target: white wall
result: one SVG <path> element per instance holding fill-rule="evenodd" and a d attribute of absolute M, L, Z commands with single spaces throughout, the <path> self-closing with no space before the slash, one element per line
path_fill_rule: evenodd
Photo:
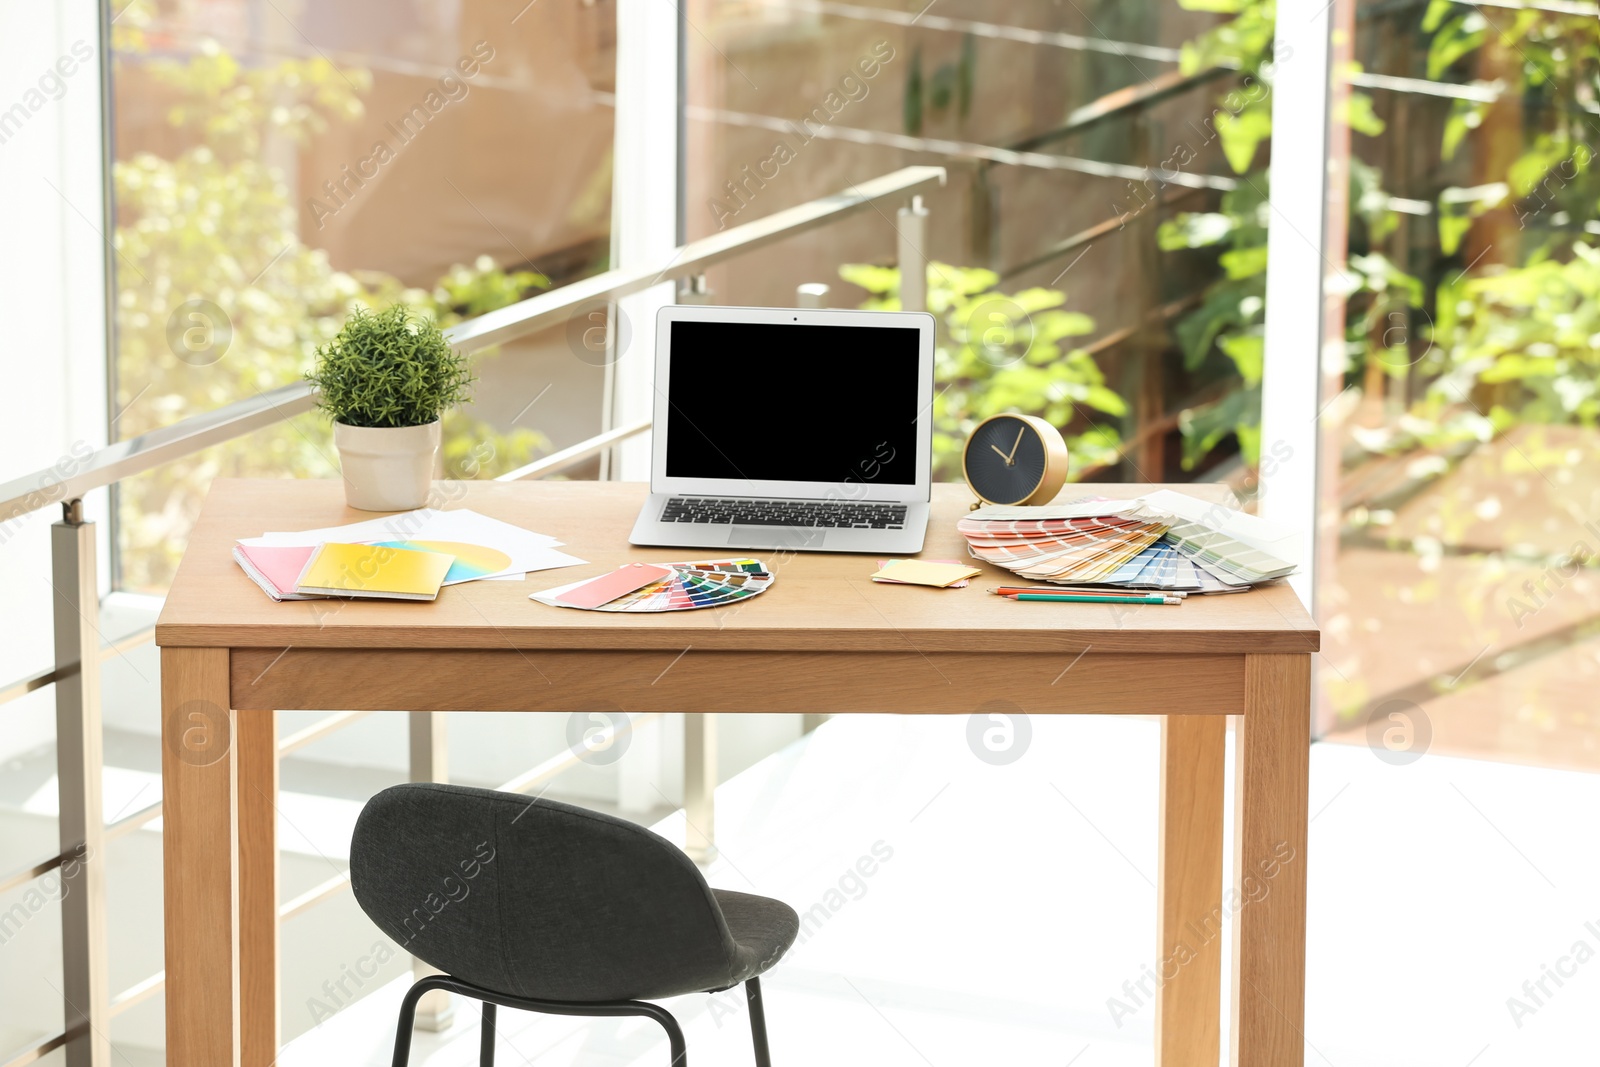
<path fill-rule="evenodd" d="M 98 22 L 97 5 L 87 0 L 65 0 L 51 5 L 0 4 L 0 249 L 0 310 L 7 324 L 4 391 L 0 393 L 0 482 L 64 462 L 69 469 L 86 447 L 105 443 L 104 263 Z M 55 506 L 0 531 L 0 585 L 6 610 L 0 613 L 0 682 L 48 666 L 51 628 L 38 624 L 49 606 L 48 524 L 60 516 Z M 104 518 L 103 496 L 89 503 L 92 517 Z"/>

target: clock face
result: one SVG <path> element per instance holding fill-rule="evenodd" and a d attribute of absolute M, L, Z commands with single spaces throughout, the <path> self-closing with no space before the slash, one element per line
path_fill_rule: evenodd
<path fill-rule="evenodd" d="M 1022 420 L 1011 416 L 997 416 L 980 425 L 969 438 L 964 457 L 964 470 L 969 483 L 981 499 L 998 504 L 1015 504 L 1025 500 L 1041 486 L 1047 465 L 1045 443 L 1035 428 Z"/>

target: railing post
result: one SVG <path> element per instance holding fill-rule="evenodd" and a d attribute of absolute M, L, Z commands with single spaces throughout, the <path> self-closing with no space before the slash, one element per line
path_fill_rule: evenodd
<path fill-rule="evenodd" d="M 63 984 L 66 1067 L 110 1067 L 109 1003 L 102 793 L 103 744 L 99 654 L 99 602 L 94 525 L 84 521 L 81 498 L 63 504 L 63 517 L 51 530 L 58 780 Z"/>
<path fill-rule="evenodd" d="M 928 211 L 921 196 L 914 196 L 910 205 L 901 207 L 898 212 L 897 235 L 901 311 L 925 311 L 927 307 L 927 258 L 924 251 L 926 247 Z"/>
<path fill-rule="evenodd" d="M 808 308 L 823 309 L 827 307 L 830 288 L 826 283 L 803 283 L 797 287 L 795 307 L 800 308 Z"/>
<path fill-rule="evenodd" d="M 682 305 L 709 305 L 714 303 L 714 295 L 710 289 L 705 274 L 701 273 L 687 278 L 677 294 L 677 304 Z"/>
<path fill-rule="evenodd" d="M 718 754 L 715 713 L 685 713 L 684 781 L 684 805 L 686 826 L 685 851 L 698 864 L 709 864 L 716 856 L 714 791 L 716 786 Z"/>
<path fill-rule="evenodd" d="M 409 717 L 410 782 L 448 782 L 447 721 L 443 713 L 425 712 L 410 712 Z M 453 1024 L 455 1002 L 448 991 L 440 989 L 425 993 L 418 1004 L 414 1022 L 417 1028 L 433 1032 L 443 1032 Z M 415 981 L 441 972 L 413 956 L 412 970 Z"/>

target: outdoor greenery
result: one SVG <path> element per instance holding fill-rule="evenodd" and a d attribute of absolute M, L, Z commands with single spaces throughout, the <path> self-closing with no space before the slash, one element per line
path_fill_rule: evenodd
<path fill-rule="evenodd" d="M 317 350 L 315 365 L 305 378 L 318 388 L 318 406 L 336 422 L 356 427 L 397 428 L 420 426 L 436 421 L 447 410 L 467 399 L 473 379 L 465 356 L 453 350 L 435 321 L 400 302 L 376 313 L 358 305 L 336 336 Z"/>
<path fill-rule="evenodd" d="M 1184 411 L 1180 426 L 1184 437 L 1184 466 L 1192 467 L 1230 435 L 1235 436 L 1246 464 L 1254 465 L 1259 458 L 1270 174 L 1257 160 L 1272 131 L 1272 81 L 1277 62 L 1274 38 L 1276 0 L 1177 0 L 1184 8 L 1230 14 L 1231 18 L 1184 45 L 1180 64 L 1186 74 L 1218 66 L 1238 68 L 1243 89 L 1232 89 L 1219 99 L 1211 120 L 1228 166 L 1239 176 L 1239 187 L 1223 196 L 1217 212 L 1182 213 L 1159 227 L 1158 241 L 1163 252 L 1215 247 L 1223 276 L 1208 288 L 1202 305 L 1179 322 L 1175 331 L 1188 370 L 1222 359 L 1230 362 L 1241 386 L 1219 400 Z M 1333 284 L 1342 287 L 1352 313 L 1351 335 L 1364 338 L 1398 299 L 1421 298 L 1412 281 L 1379 253 L 1353 256 Z M 1397 223 L 1372 169 L 1356 164 L 1352 169 L 1351 205 L 1357 224 L 1352 231 L 1380 238 Z M 1384 131 L 1368 96 L 1353 92 L 1343 117 L 1355 133 L 1372 136 Z"/>
<path fill-rule="evenodd" d="M 1586 232 L 1600 202 L 1593 115 L 1600 102 L 1600 21 L 1582 13 L 1497 9 L 1433 0 L 1416 27 L 1428 42 L 1427 77 L 1460 83 L 1492 68 L 1500 99 L 1452 100 L 1437 153 L 1448 164 L 1476 153 L 1499 172 L 1439 190 L 1432 207 L 1438 246 L 1397 264 L 1386 255 L 1399 224 L 1376 168 L 1352 162 L 1350 252 L 1334 280 L 1347 299 L 1345 382 L 1358 397 L 1382 389 L 1391 408 L 1384 430 L 1356 434 L 1366 450 L 1439 449 L 1488 440 L 1520 423 L 1594 425 L 1599 417 L 1600 239 Z M 304 376 L 353 310 L 397 308 L 443 327 L 521 299 L 550 282 L 532 271 L 506 271 L 486 257 L 452 268 L 431 287 L 415 288 L 379 271 L 342 271 L 300 238 L 300 208 L 275 161 L 309 146 L 317 135 L 361 117 L 372 75 L 318 58 L 239 61 L 214 41 L 183 55 L 150 46 L 155 0 L 130 0 L 113 25 L 115 77 L 139 80 L 141 94 L 164 110 L 169 136 L 114 163 L 117 332 L 115 434 L 126 438 Z M 1220 275 L 1174 332 L 1187 367 L 1209 377 L 1226 370 L 1240 387 L 1183 415 L 1184 463 L 1191 467 L 1232 437 L 1249 464 L 1259 457 L 1269 180 L 1264 149 L 1271 133 L 1275 0 L 1174 0 L 1221 17 L 1182 49 L 1182 69 L 1237 68 L 1209 119 L 1238 185 L 1213 211 L 1179 214 L 1158 230 L 1163 255 L 1214 256 Z M 1090 353 L 1073 344 L 1095 325 L 1050 288 L 1003 294 L 990 271 L 935 264 L 929 274 L 929 303 L 939 320 L 935 476 L 956 478 L 966 432 L 989 413 L 1033 410 L 1068 429 L 1075 473 L 1116 461 L 1121 440 L 1111 422 L 1127 410 Z M 125 483 L 118 494 L 119 582 L 126 588 L 161 588 L 210 479 L 220 475 L 333 475 L 337 468 L 326 421 L 304 415 Z M 458 409 L 445 415 L 443 452 L 451 474 L 484 477 L 527 461 L 546 442 L 528 429 L 506 434 Z M 918 63 L 907 91 L 908 129 L 947 109 L 958 116 L 968 108 L 975 53 L 966 41 L 959 60 L 924 77 Z M 891 268 L 849 265 L 840 274 L 870 292 L 869 307 L 894 307 L 897 275 Z M 1371 100 L 1356 92 L 1343 116 L 1362 139 L 1384 132 Z M 1493 227 L 1494 256 L 1472 259 L 1488 240 L 1476 227 Z"/>
<path fill-rule="evenodd" d="M 450 269 L 432 289 L 411 288 L 381 271 L 337 271 L 324 252 L 300 240 L 300 207 L 279 170 L 263 161 L 308 145 L 317 133 L 361 116 L 371 74 L 318 59 L 256 60 L 247 67 L 213 41 L 182 59 L 167 58 L 150 46 L 149 34 L 158 14 L 153 0 L 132 0 L 113 23 L 114 77 L 141 80 L 141 95 L 163 101 L 174 150 L 140 151 L 114 162 L 117 333 L 114 435 L 130 437 L 300 379 L 352 310 L 404 306 L 442 326 L 513 302 L 550 283 L 532 271 L 505 272 L 487 257 Z M 117 497 L 118 583 L 133 590 L 165 589 L 208 485 L 215 476 L 335 476 L 338 471 L 328 421 L 308 413 L 122 483 Z M 523 464 L 549 444 L 541 434 L 525 428 L 506 433 L 458 408 L 444 417 L 442 454 L 450 477 L 488 477 Z"/>
<path fill-rule="evenodd" d="M 1600 22 L 1591 16 L 1524 9 L 1490 15 L 1474 5 L 1433 0 L 1417 29 L 1428 38 L 1427 77 L 1440 81 L 1467 80 L 1479 55 L 1491 51 L 1508 77 L 1497 103 L 1454 100 L 1438 151 L 1445 161 L 1456 156 L 1497 108 L 1514 113 L 1523 150 L 1501 162 L 1505 137 L 1481 149 L 1504 168 L 1501 180 L 1440 189 L 1437 199 L 1439 269 L 1427 280 L 1409 274 L 1380 251 L 1398 224 L 1376 169 L 1352 160 L 1350 248 L 1345 267 L 1330 280 L 1346 297 L 1347 384 L 1359 390 L 1401 378 L 1406 414 L 1390 432 L 1357 435 L 1367 447 L 1389 451 L 1486 440 L 1520 422 L 1595 424 L 1600 376 L 1592 309 L 1600 293 L 1594 241 L 1583 230 L 1600 205 L 1600 182 L 1588 121 L 1600 92 Z M 1188 367 L 1219 359 L 1231 360 L 1242 387 L 1221 400 L 1184 413 L 1185 463 L 1191 466 L 1232 433 L 1248 463 L 1257 460 L 1265 286 L 1268 173 L 1252 168 L 1259 143 L 1271 134 L 1270 96 L 1228 95 L 1214 117 L 1224 154 L 1242 181 L 1214 213 L 1182 214 L 1160 227 L 1163 251 L 1216 247 L 1224 276 L 1209 288 L 1203 304 L 1175 329 Z M 1185 7 L 1233 16 L 1183 48 L 1183 66 L 1190 72 L 1221 63 L 1258 77 L 1272 58 L 1273 0 L 1178 0 Z M 1475 222 L 1496 211 L 1515 216 L 1517 240 L 1500 243 L 1488 261 L 1465 262 L 1461 244 Z M 1385 129 L 1367 96 L 1354 92 L 1345 117 L 1356 134 L 1376 135 Z"/>
<path fill-rule="evenodd" d="M 1445 189 L 1439 197 L 1439 241 L 1444 254 L 1457 254 L 1473 222 L 1495 212 L 1514 216 L 1516 231 L 1502 225 L 1496 235 L 1498 266 L 1451 277 L 1438 287 L 1432 348 L 1418 366 L 1432 381 L 1418 408 L 1442 434 L 1467 423 L 1486 435 L 1518 423 L 1595 425 L 1600 411 L 1600 321 L 1595 310 L 1600 299 L 1600 250 L 1585 226 L 1600 215 L 1600 171 L 1596 167 L 1594 111 L 1600 99 L 1600 21 L 1593 16 L 1534 10 L 1498 12 L 1492 20 L 1482 10 L 1432 0 L 1422 27 L 1433 33 L 1428 59 L 1430 77 L 1492 52 L 1507 83 L 1495 104 L 1455 101 L 1440 150 L 1447 160 L 1472 143 L 1483 124 L 1510 121 L 1521 128 L 1523 152 L 1506 162 L 1502 181 Z"/>
<path fill-rule="evenodd" d="M 1096 324 L 1088 315 L 1064 310 L 1065 292 L 1037 287 L 1008 295 L 996 291 L 998 275 L 986 269 L 958 267 L 936 262 L 928 264 L 927 304 L 936 319 L 933 479 L 961 480 L 961 452 L 972 429 L 988 416 L 1016 409 L 1035 414 L 1064 429 L 1071 459 L 1070 477 L 1080 476 L 1085 470 L 1116 461 L 1121 440 L 1118 428 L 1097 423 L 1094 413 L 1120 418 L 1127 410 L 1124 399 L 1105 385 L 1104 375 L 1091 354 L 1063 342 L 1092 333 Z M 863 264 L 842 265 L 840 276 L 873 295 L 861 306 L 871 310 L 899 310 L 899 269 Z"/>

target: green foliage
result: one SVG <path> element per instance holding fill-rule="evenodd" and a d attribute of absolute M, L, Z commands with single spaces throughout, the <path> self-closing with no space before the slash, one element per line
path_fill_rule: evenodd
<path fill-rule="evenodd" d="M 1217 66 L 1235 67 L 1253 74 L 1259 74 L 1262 64 L 1271 59 L 1276 17 L 1276 0 L 1178 0 L 1180 6 L 1188 10 L 1234 15 L 1182 45 L 1180 64 L 1184 74 L 1193 74 Z"/>
<path fill-rule="evenodd" d="M 114 162 L 117 342 L 113 433 L 127 438 L 300 379 L 352 309 L 404 304 L 444 325 L 516 300 L 546 283 L 523 272 L 506 273 L 485 260 L 449 271 L 436 290 L 414 289 L 383 273 L 336 271 L 325 253 L 299 240 L 299 211 L 281 174 L 261 163 L 270 139 L 304 145 L 315 134 L 363 113 L 359 91 L 371 84 L 366 72 L 346 67 L 341 74 L 321 59 L 256 63 L 247 69 L 212 43 L 184 62 L 150 56 L 147 35 L 156 15 L 150 0 L 130 0 L 113 25 L 115 76 L 122 84 L 141 79 L 158 87 L 170 106 L 166 114 L 174 147 L 162 155 L 144 152 Z M 211 479 L 220 476 L 336 477 L 338 469 L 329 422 L 307 413 L 124 482 L 118 495 L 119 586 L 156 592 L 166 586 Z M 445 416 L 443 450 L 449 476 L 486 478 L 521 465 L 549 444 L 528 429 L 504 434 L 458 409 Z M 172 324 L 202 329 L 213 356 L 198 360 L 169 338 Z M 185 316 L 185 303 L 207 300 L 222 316 Z"/>
<path fill-rule="evenodd" d="M 1228 111 L 1217 112 L 1214 125 L 1228 163 L 1235 173 L 1243 173 L 1250 169 L 1259 146 L 1271 136 L 1271 111 L 1262 105 L 1251 104 L 1236 114 Z"/>
<path fill-rule="evenodd" d="M 438 420 L 446 410 L 467 399 L 472 378 L 465 356 L 453 350 L 435 322 L 400 303 L 376 313 L 357 306 L 336 336 L 317 350 L 315 367 L 305 377 L 319 389 L 319 406 L 336 422 L 357 427 L 394 428 L 421 426 Z"/>
<path fill-rule="evenodd" d="M 924 122 L 929 115 L 938 116 L 948 114 L 953 105 L 958 120 L 965 121 L 969 116 L 976 79 L 976 40 L 970 32 L 963 37 L 960 55 L 955 61 L 941 64 L 925 80 L 923 70 L 923 56 L 920 48 L 915 50 L 910 61 L 902 105 L 902 125 L 907 134 L 915 136 L 922 134 Z"/>
<path fill-rule="evenodd" d="M 1578 232 L 1569 223 L 1593 218 L 1600 203 L 1600 172 L 1593 166 L 1595 135 L 1589 116 L 1600 87 L 1600 20 L 1584 15 L 1525 9 L 1489 21 L 1481 9 L 1433 0 L 1421 27 L 1431 33 L 1428 61 L 1430 77 L 1442 76 L 1493 42 L 1501 52 L 1516 59 L 1505 65 L 1509 80 L 1500 86 L 1501 104 L 1457 100 L 1452 107 L 1441 142 L 1441 156 L 1452 159 L 1495 108 L 1522 103 L 1515 121 L 1526 129 L 1526 143 L 1518 157 L 1508 162 L 1502 181 L 1469 189 L 1447 188 L 1439 195 L 1439 234 L 1445 254 L 1454 254 L 1476 218 L 1509 204 L 1525 232 L 1523 253 L 1530 261 L 1546 254 L 1569 255 Z"/>
<path fill-rule="evenodd" d="M 176 92 L 179 100 L 167 111 L 170 126 L 190 133 L 223 159 L 259 158 L 265 140 L 274 136 L 284 137 L 303 145 L 335 120 L 349 121 L 364 112 L 358 94 L 370 89 L 371 77 L 367 71 L 355 70 L 345 77 L 327 59 L 284 60 L 254 69 L 244 68 L 215 42 L 207 39 L 185 64 L 172 60 L 155 60 L 146 68 L 155 80 Z"/>
<path fill-rule="evenodd" d="M 1253 166 L 1261 145 L 1272 136 L 1271 78 L 1277 62 L 1293 61 L 1290 53 L 1275 46 L 1276 0 L 1177 0 L 1183 8 L 1234 16 L 1183 45 L 1180 65 L 1187 74 L 1222 65 L 1242 72 L 1241 86 L 1222 96 L 1212 122 L 1228 165 L 1242 177 L 1237 188 L 1223 195 L 1219 212 L 1182 213 L 1160 225 L 1157 239 L 1163 252 L 1215 248 L 1223 275 L 1206 290 L 1201 306 L 1178 321 L 1173 330 L 1190 371 L 1227 368 L 1240 384 L 1220 399 L 1182 412 L 1179 425 L 1184 437 L 1183 466 L 1190 470 L 1231 434 L 1238 440 L 1245 463 L 1258 463 L 1268 218 L 1268 171 Z M 1374 169 L 1352 162 L 1352 212 L 1366 224 L 1369 235 L 1383 236 L 1397 225 Z M 1385 128 L 1366 94 L 1353 93 L 1339 118 L 1360 134 L 1377 135 Z M 1350 293 L 1387 287 L 1388 282 L 1361 270 L 1347 272 L 1345 280 Z"/>
<path fill-rule="evenodd" d="M 508 272 L 497 266 L 490 256 L 479 256 L 473 266 L 456 265 L 437 283 L 432 295 L 433 304 L 440 310 L 439 322 L 442 327 L 467 318 L 473 318 L 524 299 L 532 289 L 549 289 L 551 281 L 541 273 L 523 270 Z"/>
<path fill-rule="evenodd" d="M 1470 131 L 1479 128 L 1488 110 L 1488 104 L 1479 100 L 1453 100 L 1443 133 L 1441 147 L 1441 159 L 1446 161 L 1453 160 L 1462 141 Z"/>
<path fill-rule="evenodd" d="M 1410 435 L 1420 443 L 1438 448 L 1468 437 L 1484 440 L 1518 423 L 1565 423 L 1593 427 L 1600 416 L 1600 309 L 1600 254 L 1580 227 L 1600 206 L 1600 174 L 1594 166 L 1594 130 L 1586 116 L 1600 86 L 1600 23 L 1592 16 L 1527 9 L 1488 20 L 1480 9 L 1433 0 L 1422 24 L 1431 34 L 1428 62 L 1431 77 L 1457 69 L 1492 42 L 1509 61 L 1500 105 L 1458 101 L 1447 122 L 1440 147 L 1445 159 L 1454 156 L 1497 107 L 1516 106 L 1524 140 L 1521 154 L 1506 162 L 1502 180 L 1467 188 L 1445 188 L 1438 197 L 1440 251 L 1454 256 L 1479 218 L 1509 209 L 1516 217 L 1521 240 L 1499 250 L 1500 263 L 1473 263 L 1438 286 L 1431 347 L 1415 368 L 1427 387 L 1407 415 Z"/>
<path fill-rule="evenodd" d="M 1238 439 L 1247 463 L 1256 463 L 1259 433 L 1261 331 L 1264 318 L 1267 206 L 1267 173 L 1251 169 L 1260 146 L 1271 134 L 1271 93 L 1234 91 L 1223 98 L 1213 120 L 1228 165 L 1243 177 L 1236 189 L 1223 195 L 1219 213 L 1184 213 L 1162 223 L 1158 233 L 1158 245 L 1165 251 L 1216 247 L 1224 276 L 1207 288 L 1201 306 L 1178 321 L 1174 329 L 1187 369 L 1197 371 L 1220 358 L 1230 361 L 1242 384 L 1220 400 L 1181 412 L 1178 428 L 1183 435 L 1183 467 L 1189 470 L 1231 433 Z M 1262 87 L 1263 68 L 1272 69 L 1276 0 L 1178 0 L 1183 8 L 1234 16 L 1183 45 L 1180 65 L 1186 74 L 1218 66 L 1237 67 Z"/>
<path fill-rule="evenodd" d="M 1386 125 L 1374 110 L 1372 98 L 1366 94 L 1352 93 L 1342 104 L 1340 111 L 1335 116 L 1335 121 L 1341 121 L 1347 124 L 1352 131 L 1368 136 L 1376 136 L 1384 132 Z"/>
<path fill-rule="evenodd" d="M 924 87 L 922 51 L 920 47 L 913 51 L 908 67 L 905 90 L 903 94 L 902 121 L 904 132 L 913 137 L 921 134 L 923 122 L 924 98 Z"/>
<path fill-rule="evenodd" d="M 1247 462 L 1256 463 L 1257 453 L 1251 444 L 1258 441 L 1262 339 L 1265 302 L 1266 230 L 1269 209 L 1265 193 L 1266 174 L 1257 172 L 1222 197 L 1220 213 L 1184 213 L 1162 223 L 1157 234 L 1162 250 L 1220 247 L 1219 261 L 1224 267 L 1224 276 L 1209 287 L 1199 308 L 1180 319 L 1174 330 L 1188 370 L 1197 371 L 1220 354 L 1231 362 L 1242 384 L 1218 401 L 1182 412 L 1179 425 L 1184 438 L 1183 467 L 1189 470 L 1231 433 L 1238 437 Z"/>
<path fill-rule="evenodd" d="M 1119 418 L 1128 411 L 1125 400 L 1105 384 L 1104 375 L 1090 353 L 1063 343 L 1094 331 L 1091 317 L 1064 309 L 1065 292 L 1035 287 L 1008 295 L 997 291 L 998 275 L 989 270 L 930 263 L 928 275 L 928 307 L 936 319 L 933 473 L 936 480 L 961 480 L 961 451 L 971 430 L 984 418 L 1007 411 L 1038 415 L 1065 432 L 1074 477 L 1090 468 L 1117 462 L 1121 440 L 1119 430 L 1096 422 L 1095 413 Z M 873 294 L 862 306 L 872 310 L 899 310 L 899 269 L 862 264 L 842 265 L 839 276 Z"/>
<path fill-rule="evenodd" d="M 1523 267 L 1460 280 L 1440 288 L 1434 347 L 1425 369 L 1437 375 L 1429 390 L 1434 404 L 1458 403 L 1475 389 L 1517 423 L 1573 423 L 1594 428 L 1600 421 L 1600 248 L 1580 240 L 1571 246 L 1571 260 L 1543 259 Z"/>
<path fill-rule="evenodd" d="M 1489 27 L 1486 16 L 1476 8 L 1456 8 L 1457 13 L 1446 18 L 1437 2 L 1432 5 L 1424 20 L 1424 28 L 1433 31 L 1427 62 L 1427 77 L 1431 80 L 1442 80 L 1447 71 L 1464 57 L 1481 48 L 1487 39 Z"/>

